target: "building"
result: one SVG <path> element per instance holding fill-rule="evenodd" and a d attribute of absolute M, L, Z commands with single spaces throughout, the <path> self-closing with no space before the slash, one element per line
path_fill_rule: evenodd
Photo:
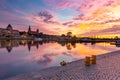
<path fill-rule="evenodd" d="M 16 38 L 20 37 L 19 31 L 18 30 L 14 30 L 10 24 L 9 24 L 6 29 L 2 28 L 0 28 L 0 37 L 11 38 Z"/>
<path fill-rule="evenodd" d="M 28 31 L 28 35 L 32 35 L 36 37 L 39 36 L 39 29 L 35 30 L 37 31 L 32 31 L 30 26 L 29 25 Z"/>

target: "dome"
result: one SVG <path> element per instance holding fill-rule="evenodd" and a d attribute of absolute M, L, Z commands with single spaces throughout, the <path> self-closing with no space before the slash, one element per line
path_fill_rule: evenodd
<path fill-rule="evenodd" d="M 12 30 L 12 26 L 9 24 L 6 29 L 8 30 Z"/>

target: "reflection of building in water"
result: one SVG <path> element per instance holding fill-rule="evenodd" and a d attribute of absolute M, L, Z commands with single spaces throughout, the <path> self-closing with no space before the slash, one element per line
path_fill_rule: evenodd
<path fill-rule="evenodd" d="M 18 30 L 14 30 L 10 24 L 9 24 L 6 29 L 2 28 L 0 28 L 0 37 L 5 37 L 9 38 L 12 37 L 17 38 L 15 37 L 20 37 L 19 31 Z"/>
<path fill-rule="evenodd" d="M 34 42 L 33 40 L 3 40 L 1 41 L 0 42 L 0 48 L 6 48 L 8 52 L 12 52 L 11 51 L 13 47 L 19 47 L 17 46 L 21 45 L 25 46 L 27 44 L 29 52 L 32 46 L 36 46 L 37 50 L 39 48 L 39 44 L 42 45 L 44 43 L 42 41 L 38 42 Z"/>
<path fill-rule="evenodd" d="M 32 46 L 36 46 L 37 50 L 39 47 L 39 42 L 35 42 L 32 40 L 27 42 L 29 52 Z"/>
<path fill-rule="evenodd" d="M 13 47 L 18 47 L 19 46 L 19 42 L 18 41 L 8 40 L 2 40 L 4 41 L 0 41 L 0 48 L 6 48 L 8 52 L 12 52 L 11 51 Z"/>
<path fill-rule="evenodd" d="M 31 43 L 32 45 L 31 41 L 27 41 L 28 50 L 30 51 L 31 47 Z"/>
<path fill-rule="evenodd" d="M 12 47 L 11 46 L 7 46 L 6 48 L 8 52 L 11 52 L 12 51 Z"/>
<path fill-rule="evenodd" d="M 25 45 L 24 46 L 27 44 L 27 40 L 22 40 L 18 43 L 21 45 Z"/>

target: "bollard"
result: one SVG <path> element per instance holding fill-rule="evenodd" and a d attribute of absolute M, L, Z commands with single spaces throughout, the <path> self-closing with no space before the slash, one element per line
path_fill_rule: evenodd
<path fill-rule="evenodd" d="M 90 66 L 90 57 L 86 57 L 85 60 L 85 66 Z"/>
<path fill-rule="evenodd" d="M 96 64 L 96 55 L 92 55 L 92 60 L 91 58 L 92 64 Z"/>

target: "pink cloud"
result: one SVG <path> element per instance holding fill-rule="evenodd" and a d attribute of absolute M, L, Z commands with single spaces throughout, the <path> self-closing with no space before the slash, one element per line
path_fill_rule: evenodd
<path fill-rule="evenodd" d="M 91 20 L 89 21 L 94 20 L 97 18 L 95 17 L 101 18 L 100 15 L 101 15 L 105 16 L 103 15 L 105 11 L 106 15 L 109 11 L 108 7 L 111 6 L 115 7 L 117 5 L 118 6 L 119 5 L 119 1 L 117 0 L 60 0 L 62 1 L 56 0 L 51 0 L 49 3 L 52 5 L 50 6 L 56 7 L 60 9 L 63 9 L 68 8 L 73 9 L 77 11 L 84 13 L 82 14 L 84 15 L 80 16 L 81 14 L 74 18 L 74 19 L 79 20 L 87 21 Z M 99 11 L 100 9 L 102 13 L 99 14 L 97 13 L 99 15 L 96 15 L 96 17 L 92 15 L 94 15 Z M 110 17 L 108 14 L 107 17 Z M 102 12 L 102 8 L 104 8 L 103 10 Z M 98 19 L 96 20 L 100 20 L 102 19 Z"/>
<path fill-rule="evenodd" d="M 40 11 L 38 14 L 38 16 L 42 21 L 46 23 L 58 24 L 60 23 L 55 20 L 55 15 L 54 15 L 51 13 L 47 11 Z"/>
<path fill-rule="evenodd" d="M 63 23 L 63 25 L 69 25 L 73 23 L 73 21 L 71 21 Z"/>
<path fill-rule="evenodd" d="M 120 22 L 120 18 L 118 18 L 118 19 L 105 21 L 100 23 L 101 24 L 105 24 L 109 23 Z"/>
<path fill-rule="evenodd" d="M 80 24 L 74 21 L 68 21 L 70 22 L 66 22 L 62 24 L 69 27 L 74 27 Z"/>
<path fill-rule="evenodd" d="M 84 18 L 84 14 L 79 14 L 81 15 L 78 15 L 74 18 L 72 19 L 77 20 L 83 20 Z"/>
<path fill-rule="evenodd" d="M 120 25 L 115 25 L 110 28 L 99 30 L 92 30 L 88 32 L 81 34 L 79 35 L 85 36 L 89 36 L 87 35 L 92 36 L 95 35 L 93 36 L 97 35 L 100 35 L 107 34 L 105 35 L 110 34 L 120 34 Z"/>
<path fill-rule="evenodd" d="M 24 16 L 28 14 L 20 10 L 16 9 L 14 9 L 15 12 L 19 14 L 24 15 Z"/>
<path fill-rule="evenodd" d="M 47 4 L 46 5 L 57 8 L 62 9 L 68 8 L 72 8 L 77 6 L 81 4 L 83 2 L 79 0 L 53 0 L 47 1 L 49 0 L 45 0 L 43 1 Z"/>

